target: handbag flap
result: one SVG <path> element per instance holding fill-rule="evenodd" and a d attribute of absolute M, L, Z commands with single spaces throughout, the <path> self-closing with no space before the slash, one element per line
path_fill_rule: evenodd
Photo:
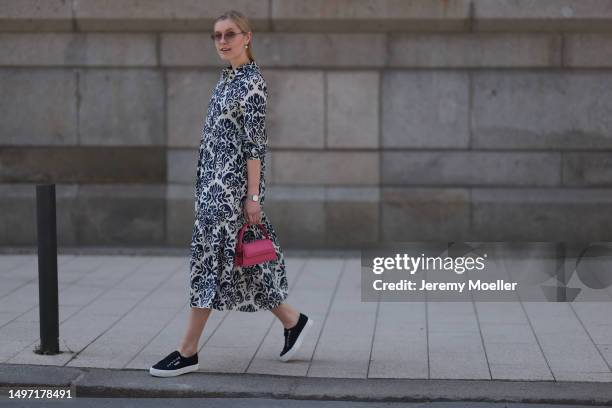
<path fill-rule="evenodd" d="M 270 252 L 275 252 L 274 248 L 270 239 L 262 239 L 247 243 L 243 243 L 243 257 L 251 257 Z"/>

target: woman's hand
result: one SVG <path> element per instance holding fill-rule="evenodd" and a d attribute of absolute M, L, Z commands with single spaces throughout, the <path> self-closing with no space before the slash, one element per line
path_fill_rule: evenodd
<path fill-rule="evenodd" d="M 243 206 L 244 216 L 250 225 L 257 224 L 261 223 L 261 207 L 259 202 L 253 201 L 246 198 Z"/>

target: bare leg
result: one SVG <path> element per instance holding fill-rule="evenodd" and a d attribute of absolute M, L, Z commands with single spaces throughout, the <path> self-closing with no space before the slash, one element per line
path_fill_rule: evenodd
<path fill-rule="evenodd" d="M 283 324 L 284 328 L 290 328 L 296 325 L 298 321 L 299 317 L 299 313 L 288 304 L 283 303 L 270 310 Z"/>
<path fill-rule="evenodd" d="M 212 310 L 211 308 L 203 308 L 191 307 L 189 314 L 189 321 L 187 330 L 178 350 L 181 355 L 185 357 L 189 357 L 196 353 L 198 349 L 198 343 L 205 325 Z"/>

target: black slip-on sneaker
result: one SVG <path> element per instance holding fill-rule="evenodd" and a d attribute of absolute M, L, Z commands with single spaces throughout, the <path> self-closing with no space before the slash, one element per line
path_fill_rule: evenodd
<path fill-rule="evenodd" d="M 298 321 L 296 325 L 288 329 L 284 329 L 285 344 L 283 349 L 280 354 L 281 361 L 287 361 L 293 357 L 300 347 L 306 334 L 313 324 L 313 320 L 304 314 L 300 313 Z"/>
<path fill-rule="evenodd" d="M 199 368 L 197 351 L 193 356 L 185 357 L 180 354 L 177 349 L 169 354 L 150 368 L 149 371 L 151 375 L 159 377 L 169 377 L 176 376 L 198 370 Z"/>

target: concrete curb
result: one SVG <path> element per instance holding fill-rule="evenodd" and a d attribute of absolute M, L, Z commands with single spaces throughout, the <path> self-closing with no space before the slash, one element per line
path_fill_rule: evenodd
<path fill-rule="evenodd" d="M 92 246 L 74 247 L 66 246 L 64 247 L 58 247 L 58 255 L 119 255 L 142 256 L 148 255 L 171 256 L 182 256 L 186 257 L 190 255 L 189 247 L 131 247 Z M 316 248 L 283 248 L 283 252 L 286 257 L 356 257 L 361 257 L 361 249 L 338 249 Z M 2 246 L 0 249 L 0 255 L 36 255 L 38 251 L 37 246 Z"/>
<path fill-rule="evenodd" d="M 602 406 L 612 405 L 612 388 L 609 383 L 533 381 L 477 380 L 372 379 L 352 378 L 322 378 L 250 374 L 235 374 L 196 372 L 177 377 L 165 378 L 151 377 L 146 370 L 133 370 L 48 366 L 12 364 L 0 364 L 0 388 L 56 386 L 71 387 L 77 397 L 162 397 L 166 398 L 195 397 L 257 397 L 320 400 L 341 400 L 391 402 L 459 401 L 567 404 Z"/>

